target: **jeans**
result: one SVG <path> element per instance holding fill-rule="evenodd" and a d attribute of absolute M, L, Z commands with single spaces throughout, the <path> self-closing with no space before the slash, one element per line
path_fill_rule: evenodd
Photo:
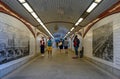
<path fill-rule="evenodd" d="M 39 46 L 41 47 L 40 51 L 41 49 L 41 54 L 44 54 L 44 45 Z"/>
<path fill-rule="evenodd" d="M 74 47 L 75 51 L 75 55 L 78 56 L 78 47 Z"/>

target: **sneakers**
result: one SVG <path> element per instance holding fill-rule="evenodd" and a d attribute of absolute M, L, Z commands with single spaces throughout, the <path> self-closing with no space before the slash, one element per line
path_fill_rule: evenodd
<path fill-rule="evenodd" d="M 40 55 L 44 57 L 44 54 Z"/>
<path fill-rule="evenodd" d="M 77 59 L 79 57 L 72 57 L 72 59 Z"/>

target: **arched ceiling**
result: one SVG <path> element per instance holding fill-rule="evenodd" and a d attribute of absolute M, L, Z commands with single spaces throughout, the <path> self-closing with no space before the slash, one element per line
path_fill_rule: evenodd
<path fill-rule="evenodd" d="M 91 4 L 94 0 L 26 0 L 30 5 L 32 8 L 48 29 L 54 36 L 57 34 L 61 34 L 63 36 L 72 28 L 81 16 Z M 31 15 L 18 1 L 19 0 L 0 0 L 3 2 L 7 5 L 14 11 L 21 16 L 26 20 L 32 24 L 34 26 L 35 26 L 41 31 L 48 35 L 48 34 L 44 29 Z M 74 31 L 77 31 L 82 28 L 86 25 L 92 20 L 94 19 L 103 12 L 109 8 L 114 4 L 120 0 L 102 0 L 102 2 L 87 16 L 79 25 Z"/>

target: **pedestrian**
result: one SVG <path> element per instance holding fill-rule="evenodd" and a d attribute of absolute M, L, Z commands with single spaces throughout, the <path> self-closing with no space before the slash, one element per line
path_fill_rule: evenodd
<path fill-rule="evenodd" d="M 44 50 L 45 48 L 45 43 L 44 38 L 43 36 L 42 39 L 40 41 L 40 50 L 43 57 L 45 52 Z"/>
<path fill-rule="evenodd" d="M 63 48 L 63 42 L 61 38 L 58 44 L 58 45 L 60 49 L 60 54 Z"/>
<path fill-rule="evenodd" d="M 51 56 L 52 58 L 52 41 L 50 36 L 49 39 L 47 43 L 48 56 L 49 58 Z"/>
<path fill-rule="evenodd" d="M 69 42 L 68 42 L 67 38 L 65 38 L 64 42 L 63 46 L 64 44 L 65 53 L 68 54 L 68 46 Z"/>
<path fill-rule="evenodd" d="M 76 35 L 73 41 L 73 42 L 75 53 L 76 56 L 72 58 L 76 58 L 74 59 L 78 58 L 78 50 L 80 42 L 80 41 L 77 36 L 78 35 Z"/>

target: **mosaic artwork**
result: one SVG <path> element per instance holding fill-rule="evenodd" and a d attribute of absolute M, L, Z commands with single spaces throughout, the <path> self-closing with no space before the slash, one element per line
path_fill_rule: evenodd
<path fill-rule="evenodd" d="M 25 31 L 22 30 L 10 25 L 0 22 L 0 64 L 6 63 L 10 61 L 15 60 L 22 57 L 29 55 L 29 36 L 26 35 Z"/>
<path fill-rule="evenodd" d="M 102 26 L 101 26 L 98 28 L 93 30 L 93 56 L 103 59 L 108 61 L 113 62 L 113 24 L 111 23 L 107 23 L 109 24 L 106 24 Z"/>

